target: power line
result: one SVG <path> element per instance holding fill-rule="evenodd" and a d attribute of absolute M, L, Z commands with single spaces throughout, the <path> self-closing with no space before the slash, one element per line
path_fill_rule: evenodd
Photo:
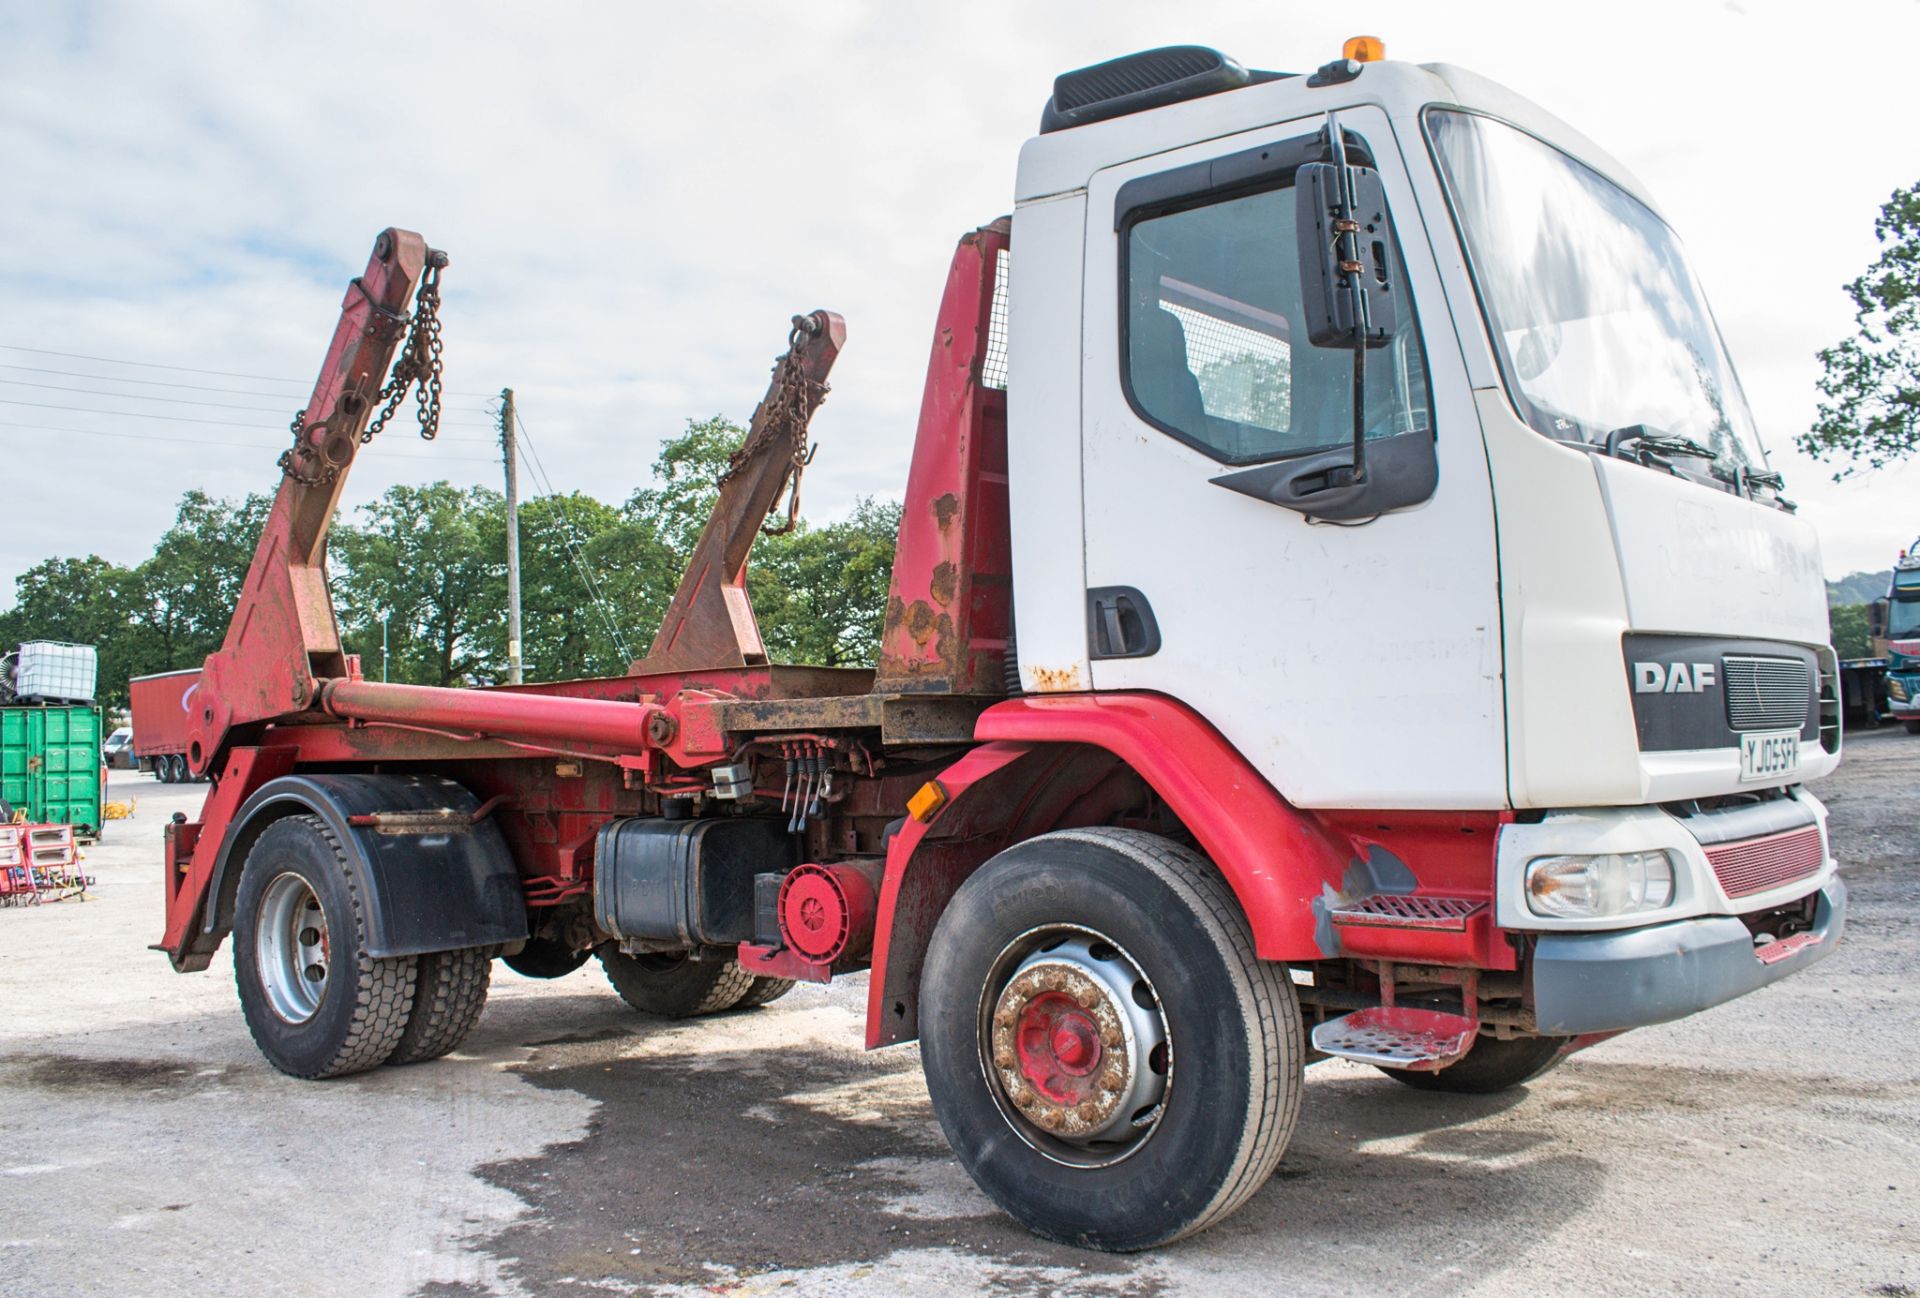
<path fill-rule="evenodd" d="M 153 395 L 141 393 L 115 393 L 86 388 L 74 387 L 6 378 L 0 378 L 0 383 L 39 389 L 96 396 L 105 396 L 115 399 L 149 401 L 269 413 L 279 413 L 282 407 L 264 407 Z"/>
<path fill-rule="evenodd" d="M 122 377 L 50 368 L 0 363 L 0 369 L 14 370 L 65 377 L 75 377 L 107 382 L 165 387 L 174 389 L 206 391 L 234 395 L 259 396 L 290 399 L 292 394 L 238 389 L 209 385 L 178 383 L 157 380 Z"/>
<path fill-rule="evenodd" d="M 159 434 L 125 433 L 103 430 L 65 428 L 0 420 L 0 427 L 36 431 L 161 443 L 212 446 L 237 449 L 269 451 L 272 447 L 259 443 L 181 437 Z M 381 458 L 397 458 L 427 461 L 495 464 L 495 458 L 408 454 L 404 452 L 388 452 Z"/>
<path fill-rule="evenodd" d="M 263 421 L 235 421 L 220 419 L 198 418 L 122 410 L 109 410 L 50 403 L 25 401 L 0 397 L 0 404 L 15 405 L 73 413 L 80 413 L 122 418 L 128 417 L 211 426 L 228 426 L 258 429 L 263 427 Z M 496 439 L 447 433 L 444 440 L 491 443 Z M 270 413 L 282 413 L 271 409 Z"/>
<path fill-rule="evenodd" d="M 0 343 L 0 349 L 42 355 L 85 360 L 101 363 L 185 373 L 299 385 L 307 384 L 308 380 L 206 369 L 75 353 L 13 344 Z M 496 394 L 484 391 L 449 390 L 449 395 L 490 398 Z M 111 381 L 139 381 L 135 380 L 111 380 L 109 376 L 81 376 L 107 378 Z"/>

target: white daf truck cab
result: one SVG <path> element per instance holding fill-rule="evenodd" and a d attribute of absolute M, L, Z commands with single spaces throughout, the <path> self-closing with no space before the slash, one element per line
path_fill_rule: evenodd
<path fill-rule="evenodd" d="M 1838 710 L 1817 538 L 1783 493 L 1682 241 L 1632 174 L 1589 139 L 1515 93 L 1458 67 L 1387 62 L 1364 37 L 1312 76 L 1256 73 L 1196 46 L 1152 51 L 1063 76 L 1019 162 L 1010 272 L 1009 459 L 1019 665 L 1027 690 L 1148 691 L 1195 709 L 1296 809 L 1497 814 L 1493 922 L 1531 949 L 1530 997 L 1541 1032 L 1596 1033 L 1672 1017 L 1745 992 L 1833 949 L 1845 909 L 1818 802 L 1804 787 L 1840 761 Z M 1123 592 L 1126 635 L 1100 632 L 1101 592 Z M 1329 237 L 1365 301 L 1313 263 Z M 1339 244 L 1339 167 L 1346 167 L 1353 244 Z M 1802 918 L 1778 932 L 1753 918 L 1784 906 Z"/>

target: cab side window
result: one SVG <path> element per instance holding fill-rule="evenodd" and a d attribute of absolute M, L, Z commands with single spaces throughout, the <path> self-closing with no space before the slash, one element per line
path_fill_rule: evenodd
<path fill-rule="evenodd" d="M 1252 463 L 1341 445 L 1352 437 L 1352 360 L 1349 351 L 1312 347 L 1303 334 L 1295 347 L 1293 323 L 1301 319 L 1294 190 L 1285 183 L 1253 193 L 1199 200 L 1129 218 L 1123 229 L 1123 381 L 1134 411 L 1158 428 L 1225 463 Z M 1425 363 L 1413 311 L 1406 310 L 1392 345 L 1368 356 L 1366 409 L 1370 439 L 1431 428 Z"/>

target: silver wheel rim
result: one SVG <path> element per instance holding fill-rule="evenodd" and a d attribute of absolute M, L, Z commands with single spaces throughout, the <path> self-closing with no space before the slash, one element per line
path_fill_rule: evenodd
<path fill-rule="evenodd" d="M 330 965 L 330 942 L 324 909 L 306 879 L 289 871 L 274 878 L 263 892 L 255 933 L 256 967 L 270 1006 L 281 1019 L 297 1024 L 312 1018 L 323 999 Z"/>
<path fill-rule="evenodd" d="M 1109 1166 L 1135 1154 L 1156 1132 L 1165 1113 L 1173 1075 L 1172 1035 L 1157 991 L 1138 962 L 1117 943 L 1094 930 L 1075 925 L 1052 925 L 1026 931 L 1007 945 L 993 963 L 981 997 L 978 1037 L 986 1083 L 1004 1119 L 1024 1143 L 1055 1162 L 1084 1169 Z"/>

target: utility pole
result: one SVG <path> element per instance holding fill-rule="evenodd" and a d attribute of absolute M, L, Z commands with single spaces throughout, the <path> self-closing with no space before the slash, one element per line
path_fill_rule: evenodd
<path fill-rule="evenodd" d="M 520 557 L 519 553 L 516 424 L 514 393 L 510 387 L 501 390 L 501 443 L 505 473 L 508 628 L 508 679 L 510 684 L 522 684 Z"/>

